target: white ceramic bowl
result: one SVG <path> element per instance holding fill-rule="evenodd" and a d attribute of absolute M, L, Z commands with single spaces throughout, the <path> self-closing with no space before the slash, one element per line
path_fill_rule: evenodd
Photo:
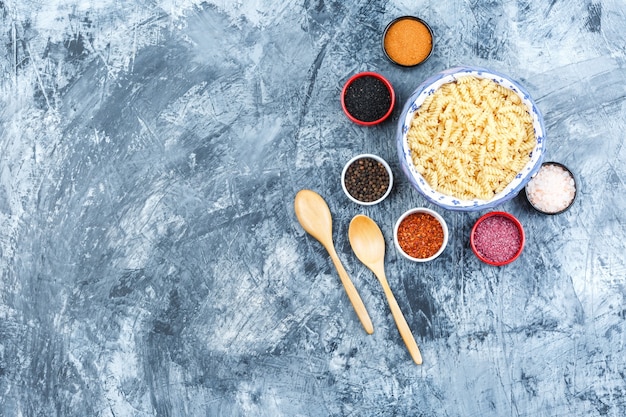
<path fill-rule="evenodd" d="M 393 176 L 392 171 L 389 165 L 385 160 L 378 156 L 373 154 L 360 154 L 350 159 L 344 166 L 341 176 L 341 182 L 342 188 L 347 197 L 352 201 L 358 204 L 363 205 L 374 205 L 379 203 L 387 197 L 391 191 L 393 184 Z M 356 161 L 364 158 L 368 158 L 373 159 L 379 162 L 383 165 L 387 172 L 389 176 L 389 183 L 386 192 L 378 199 L 374 201 L 368 202 L 361 201 L 354 197 L 349 193 L 345 183 L 345 179 L 346 173 L 351 164 Z"/>
<path fill-rule="evenodd" d="M 477 211 L 493 208 L 515 197 L 524 187 L 529 180 L 539 169 L 544 159 L 545 133 L 543 118 L 531 97 L 525 89 L 516 82 L 497 72 L 477 67 L 455 67 L 436 74 L 425 81 L 415 90 L 404 105 L 398 124 L 396 138 L 400 167 L 413 187 L 429 201 L 438 206 L 449 210 L 466 211 Z M 471 200 L 464 200 L 441 193 L 431 188 L 422 175 L 416 170 L 411 157 L 411 151 L 408 146 L 406 136 L 415 113 L 427 97 L 432 94 L 442 85 L 450 82 L 454 82 L 457 78 L 470 75 L 480 78 L 488 78 L 501 85 L 517 93 L 525 104 L 532 117 L 536 141 L 530 160 L 510 183 L 490 200 L 475 199 Z"/>
<path fill-rule="evenodd" d="M 394 243 L 399 253 L 407 259 L 416 262 L 428 262 L 438 257 L 443 252 L 447 245 L 449 233 L 446 221 L 445 221 L 441 215 L 433 210 L 422 207 L 407 210 L 401 215 L 396 222 L 394 228 Z M 404 219 L 414 213 L 425 213 L 432 216 L 439 221 L 443 230 L 443 241 L 438 251 L 428 258 L 416 258 L 409 255 L 403 250 L 398 240 L 398 230 L 400 225 Z"/>

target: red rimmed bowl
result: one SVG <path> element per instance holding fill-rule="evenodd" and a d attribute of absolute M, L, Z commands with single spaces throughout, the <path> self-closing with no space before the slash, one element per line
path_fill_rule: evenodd
<path fill-rule="evenodd" d="M 342 89 L 341 98 L 341 102 L 342 108 L 348 119 L 357 124 L 364 126 L 371 126 L 379 124 L 388 118 L 391 114 L 394 108 L 396 99 L 394 90 L 390 82 L 380 74 L 368 71 L 358 73 L 349 78 Z"/>
<path fill-rule="evenodd" d="M 523 250 L 525 242 L 525 233 L 522 225 L 516 217 L 509 213 L 501 211 L 494 211 L 481 216 L 476 222 L 471 230 L 470 239 L 470 245 L 475 256 L 485 263 L 495 266 L 502 266 L 510 263 L 516 260 L 521 254 Z"/>

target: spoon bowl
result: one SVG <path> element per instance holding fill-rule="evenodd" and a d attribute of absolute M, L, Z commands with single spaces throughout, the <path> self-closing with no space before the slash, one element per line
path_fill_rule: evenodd
<path fill-rule="evenodd" d="M 340 279 L 349 298 L 361 323 L 368 334 L 373 334 L 373 325 L 363 302 L 355 287 L 344 268 L 336 252 L 333 241 L 332 234 L 332 216 L 329 208 L 325 200 L 317 193 L 311 190 L 304 190 L 298 192 L 295 197 L 294 206 L 295 214 L 304 230 L 320 242 L 325 248 L 329 254 L 338 272 Z"/>
<path fill-rule="evenodd" d="M 364 215 L 356 215 L 352 220 L 349 227 L 349 240 L 353 250 L 359 260 L 375 274 L 382 286 L 388 301 L 392 315 L 395 321 L 400 334 L 412 358 L 416 364 L 422 365 L 422 357 L 416 342 L 396 300 L 389 286 L 384 270 L 385 241 L 381 231 L 377 224 L 370 218 Z"/>
<path fill-rule="evenodd" d="M 353 249 L 358 259 L 365 265 L 375 265 L 379 267 L 384 264 L 385 246 L 384 238 L 380 229 L 374 221 L 365 215 L 357 215 L 351 221 L 349 229 L 349 239 Z"/>
<path fill-rule="evenodd" d="M 295 197 L 294 205 L 295 213 L 299 222 L 305 231 L 311 235 L 326 247 L 328 244 L 332 245 L 332 216 L 329 207 L 323 198 L 316 192 L 309 190 L 300 190 Z"/>

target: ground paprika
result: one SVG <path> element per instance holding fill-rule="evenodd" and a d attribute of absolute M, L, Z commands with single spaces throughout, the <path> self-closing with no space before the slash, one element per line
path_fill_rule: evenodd
<path fill-rule="evenodd" d="M 385 31 L 383 42 L 384 51 L 391 60 L 397 64 L 404 66 L 413 66 L 419 64 L 428 58 L 433 48 L 433 39 L 431 30 L 422 20 L 411 16 L 406 16 L 397 19 L 390 23 Z"/>

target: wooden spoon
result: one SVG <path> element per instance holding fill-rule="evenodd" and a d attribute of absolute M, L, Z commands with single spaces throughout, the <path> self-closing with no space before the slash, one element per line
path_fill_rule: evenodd
<path fill-rule="evenodd" d="M 295 212 L 299 222 L 306 231 L 320 242 L 327 250 L 338 272 L 340 279 L 361 323 L 368 334 L 372 334 L 374 330 L 372 322 L 361 298 L 339 259 L 334 246 L 332 235 L 332 218 L 329 207 L 323 198 L 315 192 L 310 190 L 301 190 L 296 194 L 294 205 Z"/>
<path fill-rule="evenodd" d="M 382 232 L 376 223 L 370 218 L 364 215 L 356 215 L 352 220 L 349 227 L 349 241 L 358 259 L 370 269 L 376 276 L 379 280 L 389 303 L 390 309 L 400 334 L 406 345 L 412 358 L 416 364 L 422 365 L 422 357 L 416 342 L 393 294 L 388 284 L 384 270 L 385 241 Z"/>

